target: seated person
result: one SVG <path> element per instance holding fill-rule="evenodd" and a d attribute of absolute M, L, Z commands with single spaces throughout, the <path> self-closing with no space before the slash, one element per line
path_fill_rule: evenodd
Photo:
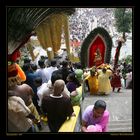
<path fill-rule="evenodd" d="M 43 113 L 47 115 L 48 121 L 48 125 L 50 129 L 51 132 L 58 132 L 58 131 L 63 123 L 64 123 L 68 116 L 69 118 L 74 115 L 74 111 L 71 103 L 70 98 L 67 98 L 62 95 L 62 93 L 64 89 L 65 82 L 62 80 L 56 80 L 54 84 L 54 89 L 50 95 L 51 96 L 45 95 L 43 96 L 41 108 L 42 108 Z"/>
<path fill-rule="evenodd" d="M 102 100 L 97 100 L 94 105 L 89 105 L 85 110 L 82 116 L 82 124 L 81 131 L 84 132 L 91 132 L 88 130 L 90 130 L 88 126 L 94 125 L 94 128 L 96 128 L 96 130 L 99 130 L 95 132 L 107 132 L 107 127 L 109 119 L 109 113 L 106 109 L 106 103 Z"/>

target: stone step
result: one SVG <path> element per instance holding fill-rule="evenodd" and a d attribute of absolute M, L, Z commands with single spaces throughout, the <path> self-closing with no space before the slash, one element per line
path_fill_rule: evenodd
<path fill-rule="evenodd" d="M 125 128 L 112 128 L 110 129 L 109 127 L 108 132 L 132 132 L 132 127 L 129 127 Z"/>
<path fill-rule="evenodd" d="M 109 132 L 132 132 L 132 120 L 121 120 L 117 121 L 110 121 L 109 123 L 109 127 L 108 125 Z"/>
<path fill-rule="evenodd" d="M 128 127 L 132 127 L 132 124 L 130 123 L 125 123 L 121 124 L 120 123 L 116 124 L 109 124 L 109 126 L 107 127 L 112 128 L 119 128 L 124 127 L 122 128 L 126 127 L 124 128 Z"/>
<path fill-rule="evenodd" d="M 126 119 L 128 120 L 119 120 L 109 121 L 109 124 L 118 124 L 131 123 L 132 125 L 132 120 L 130 119 Z"/>

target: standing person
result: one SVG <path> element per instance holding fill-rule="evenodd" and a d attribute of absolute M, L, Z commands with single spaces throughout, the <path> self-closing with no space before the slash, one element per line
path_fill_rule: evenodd
<path fill-rule="evenodd" d="M 120 92 L 121 86 L 121 78 L 122 78 L 120 74 L 120 70 L 118 68 L 116 71 L 112 76 L 111 81 L 111 85 L 113 89 L 113 93 L 116 87 L 117 88 L 118 88 L 117 92 Z"/>
<path fill-rule="evenodd" d="M 29 115 L 31 119 L 36 119 L 34 115 L 32 115 L 30 110 L 27 106 L 32 102 L 30 94 L 25 91 L 21 93 L 22 95 L 22 97 L 17 97 L 20 92 L 19 90 L 18 90 L 21 85 L 22 80 L 21 80 L 19 75 L 18 74 L 18 70 L 15 63 L 11 63 L 13 64 L 8 65 L 8 98 L 8 107 L 9 111 L 8 113 L 9 125 L 8 127 L 9 131 L 13 132 L 20 132 L 23 131 L 24 133 L 29 126 L 31 127 L 32 122 L 30 120 L 26 120 L 25 117 Z M 26 124 L 22 124 L 21 122 L 17 122 L 19 121 L 18 118 L 22 118 L 21 121 L 23 118 L 23 122 Z M 21 111 L 21 114 L 18 113 Z M 24 129 L 24 126 L 25 127 L 27 128 Z M 12 129 L 13 126 L 13 131 Z M 22 127 L 23 127 L 23 128 L 19 128 Z M 23 85 L 25 85 L 24 83 Z M 10 116 L 11 114 L 11 118 Z M 20 125 L 21 123 L 21 127 Z M 14 117 L 16 118 L 13 118 Z M 25 121 L 27 122 L 24 122 Z M 26 125 L 28 126 L 25 126 Z"/>
<path fill-rule="evenodd" d="M 111 70 L 104 67 L 104 68 L 101 69 L 103 70 L 98 70 L 98 92 L 101 94 L 109 94 L 111 91 L 111 86 L 109 77 L 112 75 L 112 71 Z"/>
<path fill-rule="evenodd" d="M 97 94 L 98 90 L 98 80 L 97 73 L 95 69 L 95 67 L 91 69 L 90 70 L 90 75 L 89 75 L 83 80 L 87 80 L 89 87 L 90 94 L 93 94 L 91 95 L 96 94 Z"/>
<path fill-rule="evenodd" d="M 31 64 L 27 63 L 28 64 L 24 64 L 23 67 L 26 75 L 26 79 L 25 83 L 30 86 L 33 90 L 34 94 L 32 99 L 34 104 L 35 105 L 38 112 L 40 113 L 40 107 L 38 105 L 38 101 L 39 99 L 37 95 L 37 88 L 34 83 L 34 80 L 38 77 L 39 77 L 37 73 L 34 73 L 31 67 Z"/>
<path fill-rule="evenodd" d="M 33 121 L 32 123 L 33 115 L 32 116 L 31 112 L 27 106 L 26 107 L 24 100 L 23 102 L 22 98 L 16 96 L 16 92 L 13 90 L 8 90 L 8 132 L 33 132 Z"/>
<path fill-rule="evenodd" d="M 67 83 L 67 79 L 66 81 L 68 74 L 69 74 L 73 71 L 69 70 L 68 65 L 69 67 L 68 61 L 63 61 L 62 63 L 62 67 L 58 70 L 59 72 L 62 76 L 62 78 L 65 82 L 66 83 Z"/>
<path fill-rule="evenodd" d="M 54 88 L 54 84 L 56 80 L 60 80 L 61 79 L 62 81 L 62 75 L 57 71 L 59 70 L 57 70 L 53 72 L 51 78 L 52 79 L 48 81 L 47 86 L 45 90 L 45 92 L 43 92 L 42 97 L 44 95 L 48 95 L 48 96 L 53 92 Z M 64 87 L 64 89 L 62 93 L 63 96 L 69 98 L 70 98 L 70 93 L 67 88 L 65 84 Z"/>
<path fill-rule="evenodd" d="M 106 108 L 106 103 L 102 100 L 97 100 L 94 105 L 89 105 L 85 110 L 82 116 L 82 124 L 81 131 L 84 132 L 89 132 L 89 130 L 88 130 L 90 126 L 94 126 L 96 128 L 96 132 L 107 132 L 109 119 L 109 112 Z M 94 129 L 93 132 L 95 132 Z"/>
<path fill-rule="evenodd" d="M 124 87 L 126 87 L 126 77 L 127 69 L 127 65 L 125 61 L 124 60 L 122 71 L 122 76 L 124 80 Z"/>
<path fill-rule="evenodd" d="M 128 72 L 127 74 L 126 72 L 126 89 L 132 89 L 132 71 L 129 67 Z"/>
<path fill-rule="evenodd" d="M 70 92 L 71 94 L 71 92 L 76 90 L 77 87 L 81 86 L 81 85 L 78 80 L 75 76 L 75 73 L 70 73 L 67 77 L 67 81 L 68 81 L 66 85 L 67 88 Z"/>
<path fill-rule="evenodd" d="M 36 71 L 38 75 L 42 78 L 42 83 L 47 83 L 48 81 L 49 76 L 48 78 L 49 75 L 45 68 L 44 59 L 43 61 L 42 59 L 38 61 L 38 63 L 39 67 L 41 68 Z"/>
<path fill-rule="evenodd" d="M 81 67 L 81 65 L 82 64 L 78 63 L 76 64 L 76 68 L 74 72 L 75 72 L 76 76 L 76 78 L 80 81 L 78 82 L 82 83 L 83 77 L 83 71 Z"/>
<path fill-rule="evenodd" d="M 48 83 L 42 83 L 42 78 L 41 77 L 37 77 L 34 82 L 37 87 L 37 94 L 39 98 L 38 103 L 39 107 L 41 107 L 42 100 L 43 94 L 47 92 L 49 87 L 48 88 Z"/>
<path fill-rule="evenodd" d="M 53 71 L 58 70 L 57 65 L 56 67 L 57 62 L 55 59 L 51 60 L 50 64 L 51 62 L 51 66 L 47 68 L 45 68 L 45 71 L 47 71 L 48 77 L 48 81 L 52 79 L 51 78 Z"/>
<path fill-rule="evenodd" d="M 50 96 L 46 95 L 47 96 L 43 96 L 42 103 L 42 105 L 41 105 L 43 113 L 47 114 L 49 129 L 50 127 L 51 132 L 58 132 L 58 131 L 61 126 L 65 121 L 67 118 L 68 117 L 70 118 L 73 114 L 74 116 L 74 111 L 71 103 L 69 98 L 64 97 L 62 94 L 62 93 L 64 89 L 65 82 L 62 80 L 56 80 L 54 84 L 54 90 Z"/>
<path fill-rule="evenodd" d="M 22 99 L 25 103 L 25 104 L 30 110 L 35 117 L 38 122 L 38 126 L 41 127 L 40 124 L 40 117 L 37 110 L 36 109 L 36 108 L 33 103 L 32 98 L 34 94 L 34 93 L 32 89 L 29 85 L 25 84 L 22 84 L 21 86 L 21 80 L 18 74 L 18 70 L 15 63 L 14 64 L 13 63 L 11 67 L 11 65 L 9 66 L 8 67 L 8 89 L 13 91 L 17 94 L 14 95 L 17 96 L 21 98 L 22 98 Z"/>

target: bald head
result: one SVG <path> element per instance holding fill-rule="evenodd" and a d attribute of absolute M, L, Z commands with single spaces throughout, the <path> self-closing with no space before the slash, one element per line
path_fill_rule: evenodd
<path fill-rule="evenodd" d="M 62 93 L 64 89 L 65 83 L 63 80 L 56 80 L 54 84 L 54 95 L 57 96 L 61 95 L 61 93 Z"/>

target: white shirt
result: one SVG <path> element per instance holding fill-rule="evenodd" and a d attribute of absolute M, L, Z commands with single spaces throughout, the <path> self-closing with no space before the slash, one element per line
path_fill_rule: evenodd
<path fill-rule="evenodd" d="M 48 82 L 48 78 L 49 74 L 46 72 L 45 68 L 41 69 L 37 69 L 36 73 L 42 78 L 42 83 L 47 83 Z"/>
<path fill-rule="evenodd" d="M 49 66 L 51 67 L 45 68 L 45 72 L 47 72 L 48 76 L 48 80 L 51 80 L 51 78 L 53 71 L 58 70 L 58 69 L 59 68 L 55 67 Z"/>
<path fill-rule="evenodd" d="M 43 94 L 48 91 L 48 87 L 49 89 L 48 84 L 49 83 L 44 83 L 39 87 L 37 89 L 37 94 L 39 98 L 38 105 L 41 106 L 42 102 Z"/>

